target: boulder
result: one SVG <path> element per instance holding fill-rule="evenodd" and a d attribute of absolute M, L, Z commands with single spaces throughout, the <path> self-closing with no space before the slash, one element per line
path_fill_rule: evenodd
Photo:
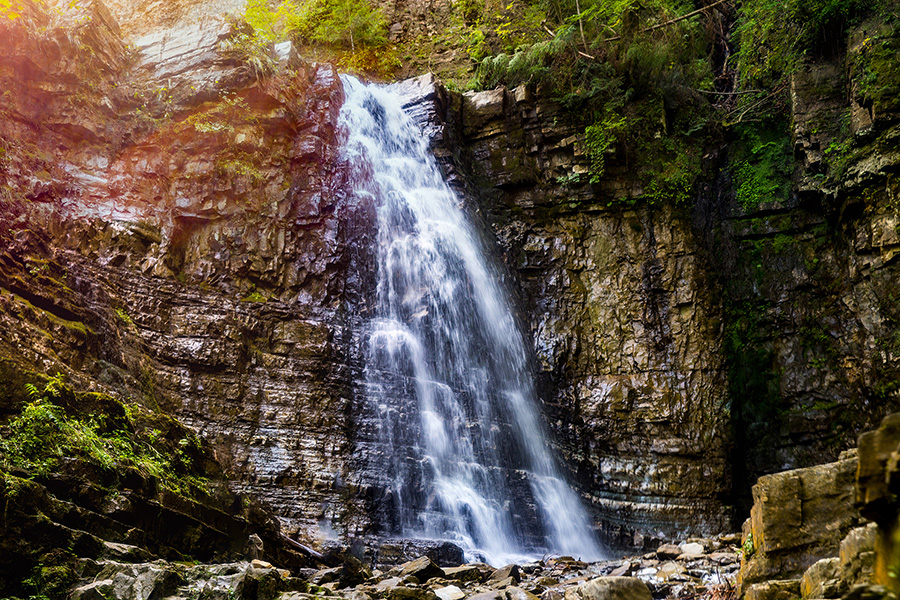
<path fill-rule="evenodd" d="M 741 590 L 746 591 L 749 584 L 776 578 L 794 577 L 798 578 L 816 561 L 837 555 L 841 541 L 848 531 L 858 523 L 859 515 L 852 507 L 856 461 L 852 458 L 809 468 L 793 470 L 761 477 L 753 488 L 754 503 L 752 507 L 748 539 L 752 540 L 752 554 L 743 562 L 738 581 Z"/>
<path fill-rule="evenodd" d="M 534 594 L 521 588 L 514 586 L 510 586 L 505 590 L 506 600 L 539 600 L 539 598 Z"/>
<path fill-rule="evenodd" d="M 475 594 L 469 597 L 469 600 L 506 600 L 506 596 L 503 591 L 495 590 L 487 591 Z"/>
<path fill-rule="evenodd" d="M 796 580 L 773 580 L 755 584 L 748 587 L 744 596 L 744 600 L 796 600 L 800 592 L 800 581 Z"/>
<path fill-rule="evenodd" d="M 484 580 L 488 574 L 492 573 L 493 569 L 490 566 L 483 563 L 477 563 L 473 564 L 467 564 L 456 567 L 445 567 L 443 570 L 447 579 L 463 582 L 480 582 Z"/>
<path fill-rule="evenodd" d="M 509 564 L 494 571 L 488 579 L 488 583 L 491 584 L 505 580 L 510 579 L 517 583 L 521 580 L 521 575 L 517 564 Z"/>
<path fill-rule="evenodd" d="M 681 548 L 675 544 L 663 544 L 657 548 L 656 553 L 657 558 L 664 560 L 677 558 L 682 552 Z"/>
<path fill-rule="evenodd" d="M 433 591 L 422 588 L 403 586 L 397 586 L 387 591 L 386 598 L 389 600 L 438 600 L 438 596 Z"/>
<path fill-rule="evenodd" d="M 645 583 L 639 579 L 631 577 L 601 577 L 587 582 L 573 588 L 566 589 L 565 600 L 652 600 L 651 592 Z"/>
<path fill-rule="evenodd" d="M 435 595 L 441 600 L 460 600 L 465 597 L 466 594 L 458 587 L 454 585 L 442 587 L 434 590 Z"/>
<path fill-rule="evenodd" d="M 457 545 L 447 541 L 415 539 L 391 539 L 384 542 L 378 547 L 376 559 L 379 564 L 390 565 L 397 565 L 426 555 L 439 566 L 459 566 L 465 562 L 463 550 Z"/>
<path fill-rule="evenodd" d="M 422 556 L 414 560 L 406 563 L 399 567 L 398 575 L 401 579 L 406 577 L 413 576 L 417 578 L 421 583 L 424 583 L 433 577 L 445 577 L 444 571 L 439 567 L 427 556 Z"/>
<path fill-rule="evenodd" d="M 876 558 L 875 547 L 878 536 L 878 527 L 874 522 L 862 527 L 856 528 L 850 531 L 841 543 L 839 555 L 839 569 L 841 579 L 849 586 L 870 581 L 873 576 Z"/>
<path fill-rule="evenodd" d="M 682 544 L 680 547 L 681 554 L 692 555 L 702 555 L 706 552 L 704 546 L 699 543 L 693 542 L 691 543 Z"/>
<path fill-rule="evenodd" d="M 800 592 L 802 599 L 838 598 L 848 588 L 840 578 L 839 558 L 827 558 L 814 563 L 803 575 L 800 585 Z"/>

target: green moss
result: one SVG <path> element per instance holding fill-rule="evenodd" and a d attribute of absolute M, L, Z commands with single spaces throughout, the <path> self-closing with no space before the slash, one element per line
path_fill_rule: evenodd
<path fill-rule="evenodd" d="M 786 202 L 790 194 L 793 157 L 787 123 L 779 120 L 774 122 L 742 124 L 734 128 L 735 141 L 732 147 L 731 164 L 735 184 L 737 200 L 745 211 L 753 211 L 763 202 Z"/>
<path fill-rule="evenodd" d="M 259 292 L 258 291 L 254 291 L 240 300 L 243 302 L 267 302 L 268 298 Z"/>
<path fill-rule="evenodd" d="M 854 62 L 854 78 L 858 85 L 858 92 L 862 96 L 863 104 L 871 104 L 876 115 L 897 110 L 900 106 L 900 61 L 896 60 L 900 52 L 900 37 L 886 32 L 865 38 L 856 55 Z"/>
<path fill-rule="evenodd" d="M 795 246 L 796 242 L 795 238 L 789 235 L 778 233 L 772 240 L 771 244 L 773 252 L 780 254 Z"/>
<path fill-rule="evenodd" d="M 75 394 L 65 383 L 63 376 L 58 374 L 47 378 L 42 386 L 29 383 L 24 386 L 28 400 L 7 426 L 9 434 L 0 444 L 0 464 L 24 469 L 34 477 L 44 477 L 58 468 L 62 460 L 74 458 L 94 464 L 113 475 L 126 469 L 135 469 L 145 476 L 159 481 L 162 486 L 185 496 L 204 495 L 207 481 L 193 466 L 200 443 L 199 439 L 188 433 L 177 440 L 165 439 L 161 428 L 147 426 L 155 421 L 151 413 L 135 405 L 124 405 L 111 397 L 100 394 Z"/>

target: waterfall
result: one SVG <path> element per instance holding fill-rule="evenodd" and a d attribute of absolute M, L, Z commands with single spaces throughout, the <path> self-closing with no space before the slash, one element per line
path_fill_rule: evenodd
<path fill-rule="evenodd" d="M 560 475 L 539 416 L 525 343 L 496 270 L 489 264 L 488 252 L 429 153 L 427 139 L 402 110 L 402 99 L 382 88 L 364 85 L 346 76 L 341 122 L 347 136 L 345 157 L 355 170 L 356 198 L 377 206 L 377 287 L 375 303 L 366 334 L 364 389 L 371 423 L 364 445 L 374 480 L 385 493 L 379 500 L 386 526 L 405 537 L 448 539 L 462 546 L 470 556 L 496 564 L 525 560 L 545 553 L 566 554 L 594 561 L 602 556 L 580 499 Z"/>

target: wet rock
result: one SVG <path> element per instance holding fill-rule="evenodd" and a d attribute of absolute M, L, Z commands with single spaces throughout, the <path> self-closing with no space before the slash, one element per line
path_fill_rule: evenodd
<path fill-rule="evenodd" d="M 646 584 L 639 579 L 630 577 L 605 577 L 595 579 L 565 591 L 565 600 L 651 600 L 652 596 L 650 591 Z"/>
<path fill-rule="evenodd" d="M 685 568 L 681 564 L 674 562 L 665 563 L 657 569 L 655 574 L 656 578 L 665 581 L 678 577 L 686 572 Z"/>
<path fill-rule="evenodd" d="M 376 557 L 376 561 L 380 564 L 390 565 L 404 563 L 422 556 L 427 556 L 438 565 L 442 567 L 455 567 L 464 563 L 464 553 L 460 547 L 450 542 L 434 540 L 405 539 L 387 540 L 379 545 Z"/>

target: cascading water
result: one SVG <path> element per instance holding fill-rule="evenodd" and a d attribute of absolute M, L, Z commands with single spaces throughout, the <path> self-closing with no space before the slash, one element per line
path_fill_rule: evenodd
<path fill-rule="evenodd" d="M 360 170 L 354 179 L 363 182 L 354 194 L 377 206 L 377 298 L 367 332 L 365 393 L 372 423 L 366 444 L 377 487 L 384 489 L 382 516 L 402 536 L 453 540 L 473 556 L 498 564 L 546 553 L 572 554 L 591 561 L 602 556 L 579 498 L 560 476 L 538 416 L 524 341 L 513 317 L 507 297 L 472 225 L 468 223 L 451 188 L 444 182 L 422 133 L 402 110 L 402 100 L 384 89 L 344 78 L 346 98 L 341 114 L 348 162 Z"/>

